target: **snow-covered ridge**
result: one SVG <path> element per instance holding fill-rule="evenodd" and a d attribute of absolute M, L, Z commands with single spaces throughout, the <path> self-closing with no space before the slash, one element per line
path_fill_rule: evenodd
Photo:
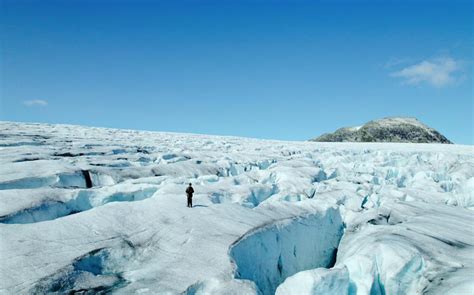
<path fill-rule="evenodd" d="M 432 144 L 339 143 L 291 142 L 243 138 L 96 128 L 76 126 L 1 122 L 0 127 L 0 242 L 0 293 L 19 294 L 78 291 L 107 292 L 122 294 L 270 294 L 274 291 L 283 294 L 404 294 L 441 293 L 456 287 L 457 293 L 472 292 L 473 285 L 469 276 L 473 269 L 474 150 L 472 146 Z M 187 209 L 184 191 L 190 181 L 196 190 L 193 209 Z"/>

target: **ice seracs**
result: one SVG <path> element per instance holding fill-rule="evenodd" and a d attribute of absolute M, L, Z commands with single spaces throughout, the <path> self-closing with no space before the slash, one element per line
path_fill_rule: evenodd
<path fill-rule="evenodd" d="M 78 126 L 1 122 L 0 127 L 0 241 L 0 293 L 19 294 L 63 292 L 111 292 L 117 294 L 367 294 L 417 294 L 472 293 L 474 289 L 471 277 L 474 265 L 474 216 L 474 150 L 472 146 L 430 144 L 342 143 L 289 142 L 241 138 L 82 127 Z M 193 209 L 186 208 L 185 189 L 190 181 L 195 189 Z"/>

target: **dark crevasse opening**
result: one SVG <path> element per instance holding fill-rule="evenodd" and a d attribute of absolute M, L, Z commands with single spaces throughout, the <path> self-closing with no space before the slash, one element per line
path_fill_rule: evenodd
<path fill-rule="evenodd" d="M 75 188 L 91 188 L 95 186 L 99 186 L 115 184 L 116 182 L 112 176 L 95 171 L 85 170 L 79 170 L 74 172 L 63 172 L 51 175 L 34 177 L 27 177 L 0 183 L 0 190 L 19 189 L 32 189 L 44 187 L 66 188 L 70 189 Z"/>
<path fill-rule="evenodd" d="M 343 221 L 337 209 L 331 208 L 324 214 L 318 213 L 292 219 L 277 221 L 273 224 L 264 226 L 248 233 L 235 242 L 229 250 L 229 254 L 236 267 L 235 277 L 239 279 L 253 280 L 263 294 L 273 294 L 278 286 L 288 277 L 300 271 L 322 267 L 331 268 L 334 264 L 338 246 L 344 231 Z"/>
<path fill-rule="evenodd" d="M 83 174 L 86 186 L 86 188 L 92 188 L 93 185 L 92 182 L 91 176 L 89 171 L 87 170 L 82 170 L 82 174 Z"/>
<path fill-rule="evenodd" d="M 34 286 L 30 293 L 35 294 L 45 294 L 49 293 L 62 294 L 105 294 L 126 286 L 129 282 L 124 278 L 122 267 L 133 257 L 135 249 L 131 244 L 126 242 L 113 249 L 103 248 L 94 250 L 75 260 L 69 265 L 60 271 L 41 280 L 38 284 Z"/>

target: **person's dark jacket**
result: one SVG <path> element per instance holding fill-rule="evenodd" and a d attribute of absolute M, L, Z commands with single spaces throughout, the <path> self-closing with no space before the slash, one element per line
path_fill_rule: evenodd
<path fill-rule="evenodd" d="M 192 187 L 188 187 L 186 190 L 186 193 L 188 197 L 192 197 L 194 192 L 194 189 Z"/>

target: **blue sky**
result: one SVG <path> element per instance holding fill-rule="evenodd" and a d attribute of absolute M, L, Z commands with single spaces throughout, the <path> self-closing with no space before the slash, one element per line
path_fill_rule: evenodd
<path fill-rule="evenodd" d="M 370 120 L 387 116 L 413 116 L 438 130 L 456 143 L 474 144 L 473 125 L 474 108 L 472 67 L 474 47 L 472 1 L 177 1 L 50 1 L 1 0 L 1 79 L 0 120 L 78 124 L 92 126 L 229 135 L 290 140 L 305 140 L 344 126 L 359 125 Z"/>

